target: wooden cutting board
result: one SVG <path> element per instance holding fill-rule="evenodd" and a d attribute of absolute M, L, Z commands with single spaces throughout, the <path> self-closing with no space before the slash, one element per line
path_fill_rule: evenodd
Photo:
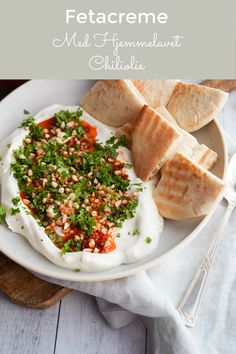
<path fill-rule="evenodd" d="M 39 309 L 49 308 L 63 298 L 66 294 L 70 293 L 70 289 L 66 288 L 46 282 L 37 278 L 25 269 L 15 263 L 2 254 L 0 252 L 0 291 L 4 293 L 9 299 L 24 306 Z M 201 83 L 207 86 L 221 89 L 228 92 L 236 88 L 236 80 L 206 80 Z"/>
<path fill-rule="evenodd" d="M 67 294 L 69 293 L 70 289 L 64 288 L 60 286 L 52 284 L 37 278 L 25 269 L 12 261 L 0 252 L 0 290 L 11 300 L 19 304 L 29 307 L 39 309 L 45 309 L 52 306 L 60 300 Z"/>
<path fill-rule="evenodd" d="M 224 91 L 229 92 L 235 89 L 236 89 L 236 80 L 206 80 L 201 83 L 201 84 L 207 86 L 214 88 L 220 89 Z"/>

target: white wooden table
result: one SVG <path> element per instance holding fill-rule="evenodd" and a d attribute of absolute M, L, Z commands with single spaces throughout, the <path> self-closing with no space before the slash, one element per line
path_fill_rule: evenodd
<path fill-rule="evenodd" d="M 62 301 L 50 309 L 44 310 L 40 310 L 26 309 L 10 302 L 7 298 L 0 294 L 0 354 L 62 354 L 66 353 L 71 354 L 143 354 L 146 352 L 146 330 L 140 319 L 136 319 L 130 326 L 114 330 L 108 326 L 98 310 L 96 302 L 94 298 L 88 295 L 73 291 L 66 296 Z"/>

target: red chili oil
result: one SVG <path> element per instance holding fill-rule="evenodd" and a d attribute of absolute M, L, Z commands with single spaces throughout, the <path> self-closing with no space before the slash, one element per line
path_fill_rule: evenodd
<path fill-rule="evenodd" d="M 55 118 L 50 118 L 46 120 L 39 123 L 37 124 L 40 126 L 45 129 L 53 129 L 55 126 Z"/>

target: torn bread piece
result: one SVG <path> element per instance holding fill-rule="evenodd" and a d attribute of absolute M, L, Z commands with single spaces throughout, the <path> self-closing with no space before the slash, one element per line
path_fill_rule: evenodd
<path fill-rule="evenodd" d="M 168 111 L 165 106 L 158 106 L 155 110 L 171 123 L 176 125 L 175 126 L 182 135 L 182 139 L 179 145 L 176 150 L 176 151 L 184 154 L 189 157 L 191 157 L 194 161 L 198 163 L 203 167 L 210 170 L 216 162 L 218 157 L 217 153 L 203 144 L 199 144 L 197 140 L 194 136 L 187 132 L 183 129 L 179 127 L 174 119 Z"/>
<path fill-rule="evenodd" d="M 178 220 L 202 216 L 208 214 L 216 202 L 224 194 L 222 193 L 224 185 L 223 181 L 202 167 L 194 161 L 181 153 L 176 153 L 172 159 L 170 160 L 165 169 L 160 181 L 155 190 L 153 196 L 159 211 L 162 216 L 169 219 Z"/>
<path fill-rule="evenodd" d="M 180 127 L 184 129 L 189 132 L 192 132 L 197 130 L 209 123 L 213 119 L 214 119 L 217 113 L 221 111 L 228 97 L 228 93 L 220 90 L 211 88 L 201 85 L 186 83 L 178 82 L 176 85 L 167 107 L 168 110 L 174 118 Z"/>
<path fill-rule="evenodd" d="M 162 105 L 166 106 L 168 103 L 176 85 L 178 81 L 179 80 L 133 80 L 133 82 L 136 87 L 145 99 L 148 105 L 150 105 L 153 109 L 157 106 Z"/>
<path fill-rule="evenodd" d="M 134 169 L 138 177 L 145 181 L 150 180 L 160 169 L 165 162 L 172 156 L 176 149 L 182 136 L 177 130 L 149 106 L 145 105 L 136 120 L 132 137 L 132 146 L 131 150 Z"/>
<path fill-rule="evenodd" d="M 80 104 L 83 109 L 95 118 L 110 126 L 118 127 L 124 124 L 134 118 L 139 114 L 145 103 L 145 100 L 133 84 L 131 80 L 98 80 L 95 84 L 83 97 Z"/>
<path fill-rule="evenodd" d="M 199 144 L 196 138 L 192 135 L 179 127 L 174 119 L 168 111 L 165 106 L 159 106 L 154 110 L 164 118 L 177 129 L 180 134 L 182 134 L 182 139 L 180 140 L 178 145 L 173 153 L 178 152 L 182 153 L 186 155 L 191 158 L 198 163 L 203 167 L 209 170 L 211 169 L 217 160 L 218 156 L 216 152 L 209 148 L 205 145 Z M 116 130 L 116 135 L 119 137 L 124 135 L 126 137 L 126 141 L 127 147 L 131 149 L 132 143 L 132 135 L 134 130 L 136 118 L 122 126 Z M 162 168 L 162 173 L 163 171 L 168 160 Z M 148 119 L 147 114 L 142 118 Z"/>

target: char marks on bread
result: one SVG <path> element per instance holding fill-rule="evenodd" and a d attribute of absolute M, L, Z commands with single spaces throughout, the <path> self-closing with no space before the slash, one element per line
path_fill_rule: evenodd
<path fill-rule="evenodd" d="M 189 157 L 191 157 L 194 161 L 198 163 L 203 167 L 209 170 L 211 169 L 217 160 L 217 153 L 203 144 L 199 144 L 195 137 L 178 126 L 175 120 L 164 106 L 158 106 L 155 110 L 162 118 L 167 120 L 171 125 L 173 125 L 182 136 L 181 140 L 180 140 L 178 145 L 173 153 L 178 152 L 182 153 Z M 131 148 L 132 145 L 133 135 L 136 119 L 132 120 L 116 130 L 116 135 L 119 136 L 125 135 L 126 139 L 127 147 Z M 142 115 L 142 119 L 148 119 L 148 115 Z M 165 165 L 161 168 L 164 169 Z"/>
<path fill-rule="evenodd" d="M 194 132 L 209 123 L 223 107 L 228 97 L 228 93 L 200 85 L 180 82 L 176 80 L 103 80 L 97 82 L 82 100 L 81 106 L 96 118 L 109 125 L 117 127 L 116 136 L 125 135 L 127 145 L 131 150 L 133 166 L 137 176 L 144 181 L 150 180 L 161 171 L 161 178 L 154 192 L 154 200 L 163 217 L 178 220 L 206 215 L 212 208 L 223 188 L 223 181 L 207 171 L 211 169 L 217 160 L 217 153 L 205 145 L 200 143 L 190 132 Z"/>
<path fill-rule="evenodd" d="M 160 181 L 155 190 L 153 196 L 159 211 L 162 216 L 170 219 L 177 220 L 203 216 L 209 213 L 220 196 L 224 186 L 223 181 L 202 167 L 191 159 L 180 153 L 176 153 L 167 165 L 162 176 Z"/>
<path fill-rule="evenodd" d="M 198 140 L 191 134 L 187 132 L 183 129 L 179 127 L 175 120 L 164 106 L 160 106 L 155 109 L 158 112 L 166 119 L 171 123 L 175 125 L 176 129 L 182 134 L 182 139 L 176 150 L 176 151 L 184 154 L 189 157 L 191 157 L 194 161 L 198 163 L 203 167 L 210 171 L 216 162 L 218 157 L 217 153 L 205 145 L 203 144 L 199 144 Z"/>
<path fill-rule="evenodd" d="M 132 136 L 132 149 L 131 147 L 133 165 L 137 176 L 144 181 L 150 180 L 159 171 L 162 166 L 173 154 L 177 147 L 182 136 L 177 129 L 149 106 L 145 105 L 136 120 Z"/>

